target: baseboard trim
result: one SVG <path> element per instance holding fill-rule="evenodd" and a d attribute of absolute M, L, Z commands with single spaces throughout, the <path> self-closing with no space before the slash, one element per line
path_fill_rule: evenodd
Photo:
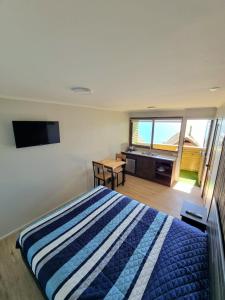
<path fill-rule="evenodd" d="M 70 202 L 75 200 L 79 197 L 85 193 L 80 193 L 80 194 L 75 196 L 69 200 L 64 202 L 61 204 L 52 209 L 51 209 L 35 218 L 24 224 L 18 227 L 13 230 L 2 236 L 0 236 L 0 241 L 1 241 L 6 238 L 13 234 L 15 234 L 18 230 L 18 232 L 20 231 L 31 224 L 32 223 L 45 216 L 46 216 L 51 213 Z"/>
<path fill-rule="evenodd" d="M 33 222 L 31 220 L 30 222 L 23 225 L 15 229 L 4 235 L 0 237 L 0 241 L 1 241 L 13 234 L 14 234 L 18 231 L 20 231 L 25 227 L 28 225 L 30 225 L 28 224 Z M 35 218 L 34 221 L 36 220 Z"/>

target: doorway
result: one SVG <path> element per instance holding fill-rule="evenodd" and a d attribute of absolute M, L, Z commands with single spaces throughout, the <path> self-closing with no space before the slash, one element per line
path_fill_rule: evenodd
<path fill-rule="evenodd" d="M 215 159 L 216 151 L 215 151 L 218 141 L 220 133 L 220 129 L 222 124 L 222 120 L 217 119 L 215 122 L 213 130 L 213 135 L 211 136 L 211 140 L 209 148 L 210 148 L 210 151 L 208 151 L 204 171 L 203 169 L 202 182 L 202 197 L 207 208 L 208 209 L 209 209 L 213 193 L 215 183 L 212 183 L 212 179 L 213 163 Z"/>
<path fill-rule="evenodd" d="M 179 181 L 189 185 L 196 186 L 200 187 L 202 183 L 203 177 L 203 172 L 206 158 L 206 154 L 208 149 L 209 139 L 210 134 L 212 125 L 212 120 L 206 119 L 187 119 L 185 134 L 182 149 L 182 155 L 180 167 L 180 172 Z"/>

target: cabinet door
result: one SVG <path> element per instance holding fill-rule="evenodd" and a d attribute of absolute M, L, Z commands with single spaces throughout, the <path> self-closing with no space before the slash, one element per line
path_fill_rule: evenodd
<path fill-rule="evenodd" d="M 136 163 L 136 175 L 142 178 L 147 179 L 152 179 L 154 176 L 155 169 L 154 165 L 155 165 L 154 159 L 146 157 L 138 157 Z"/>
<path fill-rule="evenodd" d="M 131 155 L 126 153 L 126 163 L 125 170 L 127 174 L 134 175 L 136 174 L 136 157 L 135 155 Z"/>

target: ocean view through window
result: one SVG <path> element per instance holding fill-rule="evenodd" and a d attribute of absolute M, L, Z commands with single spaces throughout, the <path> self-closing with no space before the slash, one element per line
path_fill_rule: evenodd
<path fill-rule="evenodd" d="M 181 120 L 179 119 L 164 119 L 162 120 L 155 120 L 154 123 L 154 132 L 152 148 L 155 149 L 173 151 L 178 151 L 179 140 L 180 134 L 181 124 Z"/>
<path fill-rule="evenodd" d="M 136 146 L 155 149 L 159 150 L 174 151 L 178 151 L 179 140 L 182 120 L 181 118 L 169 118 L 165 119 L 161 118 L 160 119 L 156 119 L 150 118 L 152 119 L 131 119 L 130 137 L 130 141 L 131 145 Z"/>
<path fill-rule="evenodd" d="M 152 133 L 152 121 L 150 120 L 135 120 L 134 122 L 133 120 L 132 133 L 132 143 L 133 145 L 146 146 L 150 147 L 151 143 Z"/>

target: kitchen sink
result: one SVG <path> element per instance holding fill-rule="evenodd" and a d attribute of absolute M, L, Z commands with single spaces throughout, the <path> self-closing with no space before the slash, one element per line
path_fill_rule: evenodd
<path fill-rule="evenodd" d="M 154 153 L 148 152 L 142 152 L 143 155 L 147 155 L 152 157 L 156 157 L 160 155 Z"/>

